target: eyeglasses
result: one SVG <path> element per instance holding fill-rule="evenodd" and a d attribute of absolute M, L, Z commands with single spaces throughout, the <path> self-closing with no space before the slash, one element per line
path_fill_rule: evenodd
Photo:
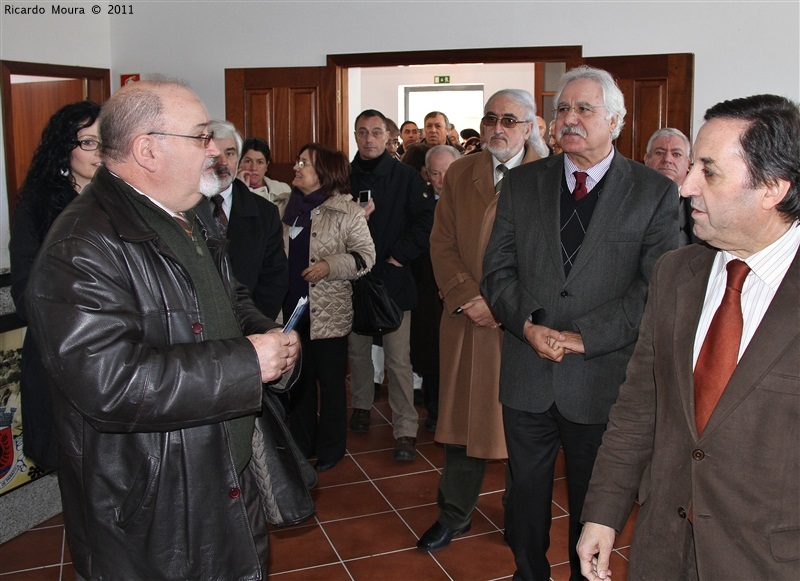
<path fill-rule="evenodd" d="M 373 138 L 378 139 L 382 138 L 386 132 L 380 129 L 376 129 L 371 132 L 365 129 L 360 129 L 356 131 L 357 137 L 365 139 L 371 134 Z"/>
<path fill-rule="evenodd" d="M 83 140 L 77 140 L 73 142 L 74 145 L 85 151 L 95 151 L 99 149 L 101 145 L 100 141 L 89 139 Z"/>
<path fill-rule="evenodd" d="M 570 111 L 574 111 L 578 117 L 584 118 L 588 118 L 594 115 L 596 109 L 604 107 L 604 105 L 592 105 L 584 103 L 574 107 L 561 103 L 554 109 L 554 113 L 559 119 L 566 117 Z"/>
<path fill-rule="evenodd" d="M 499 120 L 503 128 L 512 129 L 519 123 L 531 123 L 531 121 L 523 120 L 519 120 L 513 117 L 507 116 L 499 117 L 493 114 L 487 114 L 481 119 L 482 125 L 490 127 L 495 127 Z"/>
<path fill-rule="evenodd" d="M 191 135 L 176 134 L 153 131 L 148 133 L 147 135 L 154 135 L 167 136 L 178 137 L 196 140 L 202 142 L 203 147 L 208 147 L 209 142 L 214 139 L 214 132 L 211 132 L 195 136 Z"/>
<path fill-rule="evenodd" d="M 311 166 L 311 162 L 307 162 L 303 160 L 299 159 L 295 160 L 295 165 L 300 169 Z"/>

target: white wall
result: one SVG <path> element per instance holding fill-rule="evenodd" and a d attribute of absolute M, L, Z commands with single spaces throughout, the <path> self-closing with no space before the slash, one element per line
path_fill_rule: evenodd
<path fill-rule="evenodd" d="M 115 86 L 121 73 L 163 74 L 185 78 L 204 99 L 212 116 L 224 116 L 224 71 L 225 67 L 324 66 L 327 54 L 496 47 L 582 45 L 586 56 L 695 52 L 694 127 L 698 127 L 704 110 L 719 100 L 769 91 L 798 100 L 800 91 L 800 2 L 722 2 L 718 1 L 612 2 L 451 2 L 431 0 L 424 3 L 401 1 L 343 2 L 309 1 L 131 1 L 135 14 L 126 16 L 16 16 L 4 14 L 5 0 L 0 3 L 0 55 L 1 59 L 110 67 Z M 4 262 L 8 222 L 4 219 L 0 239 L 0 267 Z M 88 10 L 91 2 L 75 2 Z M 12 5 L 34 5 L 19 0 Z M 36 2 L 49 9 L 51 3 Z"/>

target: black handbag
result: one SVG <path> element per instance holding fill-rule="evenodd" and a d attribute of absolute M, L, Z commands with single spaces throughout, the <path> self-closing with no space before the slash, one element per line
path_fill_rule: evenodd
<path fill-rule="evenodd" d="M 403 320 L 403 312 L 389 295 L 388 291 L 383 281 L 368 272 L 360 277 L 351 281 L 353 293 L 352 299 L 353 305 L 353 325 L 352 330 L 355 334 L 376 336 L 396 331 L 400 326 Z M 354 257 L 357 269 L 361 271 L 366 270 L 366 263 L 359 253 L 353 251 L 349 253 Z"/>
<path fill-rule="evenodd" d="M 256 417 L 252 445 L 251 470 L 254 475 L 267 520 L 273 526 L 287 526 L 302 522 L 314 516 L 316 511 L 310 491 L 317 483 L 316 472 L 298 448 L 285 424 L 283 407 L 275 395 L 268 389 L 264 389 L 261 415 Z"/>

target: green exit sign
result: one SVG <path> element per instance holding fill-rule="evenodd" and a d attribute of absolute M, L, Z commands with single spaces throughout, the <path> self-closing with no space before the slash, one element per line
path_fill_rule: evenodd
<path fill-rule="evenodd" d="M 435 76 L 434 79 L 434 83 L 437 84 L 449 84 L 450 82 L 450 76 Z"/>

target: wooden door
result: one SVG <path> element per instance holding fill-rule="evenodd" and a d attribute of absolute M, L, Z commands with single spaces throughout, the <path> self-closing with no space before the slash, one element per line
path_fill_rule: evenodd
<path fill-rule="evenodd" d="M 269 144 L 272 157 L 268 173 L 271 178 L 290 183 L 293 178 L 293 166 L 300 147 L 308 142 L 318 142 L 331 148 L 336 148 L 336 95 L 333 71 L 327 67 L 226 69 L 226 117 L 247 137 L 263 137 Z"/>
<path fill-rule="evenodd" d="M 616 141 L 617 148 L 624 156 L 643 162 L 649 137 L 657 130 L 663 127 L 674 127 L 692 139 L 693 72 L 694 54 L 683 54 L 652 55 L 584 58 L 586 64 L 606 70 L 615 77 L 624 95 L 627 112 L 624 129 Z"/>

